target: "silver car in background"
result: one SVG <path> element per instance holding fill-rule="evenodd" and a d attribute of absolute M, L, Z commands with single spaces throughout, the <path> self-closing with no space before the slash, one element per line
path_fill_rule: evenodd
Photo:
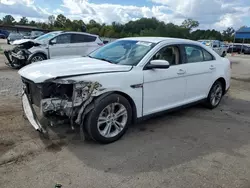
<path fill-rule="evenodd" d="M 48 59 L 69 56 L 85 56 L 96 49 L 103 45 L 104 45 L 99 37 L 100 36 L 82 32 L 73 32 L 55 31 L 43 35 L 35 39 L 23 39 L 14 41 L 12 45 L 15 45 L 14 49 L 6 51 L 4 51 L 5 57 L 6 55 L 7 60 L 6 64 L 13 68 L 19 68 L 31 63 Z"/>
<path fill-rule="evenodd" d="M 10 33 L 8 37 L 7 38 L 7 44 L 11 44 L 13 41 L 22 39 L 24 36 L 20 33 Z"/>
<path fill-rule="evenodd" d="M 222 57 L 225 57 L 227 54 L 227 48 L 228 47 L 224 46 L 224 43 L 218 40 L 198 40 L 198 41 L 207 46 L 213 49 L 216 53 Z"/>

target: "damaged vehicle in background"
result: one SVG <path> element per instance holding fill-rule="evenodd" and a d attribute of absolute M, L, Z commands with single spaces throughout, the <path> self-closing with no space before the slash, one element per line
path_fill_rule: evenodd
<path fill-rule="evenodd" d="M 42 61 L 48 59 L 55 58 L 63 56 L 83 56 L 88 54 L 103 45 L 103 43 L 100 39 L 99 36 L 86 33 L 82 32 L 73 32 L 55 31 L 43 35 L 35 39 L 25 39 L 17 40 L 12 43 L 15 47 L 11 50 L 4 51 L 7 60 L 6 64 L 13 68 L 20 68 L 28 64 L 35 62 Z"/>
<path fill-rule="evenodd" d="M 29 34 L 29 35 L 24 36 L 24 39 L 35 39 L 45 34 L 44 32 L 40 31 L 31 31 Z"/>
<path fill-rule="evenodd" d="M 20 33 L 10 33 L 7 38 L 7 44 L 11 44 L 16 40 L 24 39 L 23 38 L 24 36 Z"/>
<path fill-rule="evenodd" d="M 81 135 L 86 135 L 96 141 L 102 143 L 110 143 L 119 139 L 126 131 L 130 124 L 153 114 L 194 103 L 203 102 L 212 109 L 218 106 L 223 96 L 228 90 L 230 85 L 231 65 L 228 59 L 220 57 L 216 52 L 198 42 L 182 39 L 151 37 L 136 37 L 120 39 L 107 44 L 84 57 L 68 59 L 61 59 L 47 60 L 42 63 L 35 63 L 27 66 L 19 70 L 24 87 L 22 98 L 23 109 L 29 121 L 34 128 L 44 134 L 48 134 L 49 125 L 59 125 L 62 121 L 67 122 L 71 125 L 72 129 L 79 130 Z M 50 123 L 47 125 L 41 123 L 41 117 L 45 117 Z M 77 125 L 81 128 L 75 129 Z"/>

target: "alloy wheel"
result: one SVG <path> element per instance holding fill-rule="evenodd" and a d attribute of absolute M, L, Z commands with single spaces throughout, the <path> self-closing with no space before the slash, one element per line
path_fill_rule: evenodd
<path fill-rule="evenodd" d="M 217 84 L 213 87 L 210 99 L 210 101 L 212 105 L 213 106 L 217 106 L 219 103 L 222 97 L 223 92 L 221 84 Z"/>
<path fill-rule="evenodd" d="M 40 56 L 34 56 L 31 61 L 32 63 L 40 61 L 43 61 L 43 58 Z"/>
<path fill-rule="evenodd" d="M 98 130 L 100 134 L 104 137 L 109 138 L 117 136 L 124 128 L 127 123 L 128 119 L 128 114 L 127 110 L 123 104 L 119 103 L 111 103 L 103 109 L 99 115 L 97 122 Z"/>

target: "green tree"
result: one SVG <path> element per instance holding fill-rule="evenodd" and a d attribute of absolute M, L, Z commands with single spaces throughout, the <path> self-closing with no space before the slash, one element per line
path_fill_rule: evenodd
<path fill-rule="evenodd" d="M 26 17 L 22 17 L 19 22 L 19 24 L 24 25 L 28 24 L 29 21 L 28 20 Z"/>
<path fill-rule="evenodd" d="M 92 34 L 97 34 L 98 36 L 99 32 L 99 29 L 96 27 L 94 27 L 88 30 L 88 32 Z"/>
<path fill-rule="evenodd" d="M 147 29 L 141 30 L 140 35 L 141 36 L 157 36 L 155 30 L 151 28 L 152 29 Z"/>
<path fill-rule="evenodd" d="M 189 18 L 189 19 L 184 20 L 182 23 L 181 27 L 191 30 L 198 27 L 199 26 L 199 22 Z"/>
<path fill-rule="evenodd" d="M 53 27 L 55 22 L 55 16 L 54 15 L 50 15 L 48 18 L 48 24 L 51 26 L 49 27 Z"/>
<path fill-rule="evenodd" d="M 15 20 L 13 17 L 14 16 L 8 15 L 7 15 L 3 17 L 3 22 L 4 24 L 13 25 Z"/>
<path fill-rule="evenodd" d="M 81 31 L 81 28 L 84 24 L 85 23 L 81 20 L 73 20 L 71 24 L 71 29 L 74 31 Z"/>
<path fill-rule="evenodd" d="M 36 26 L 36 22 L 33 20 L 32 19 L 29 23 L 29 25 L 34 26 Z"/>
<path fill-rule="evenodd" d="M 67 19 L 64 15 L 60 14 L 59 14 L 56 19 L 54 23 L 55 27 L 61 28 L 65 28 L 66 24 L 65 26 L 66 22 L 66 18 Z"/>
<path fill-rule="evenodd" d="M 233 36 L 235 32 L 235 31 L 232 27 L 228 27 L 227 29 L 222 32 L 223 40 L 228 41 L 233 41 Z"/>

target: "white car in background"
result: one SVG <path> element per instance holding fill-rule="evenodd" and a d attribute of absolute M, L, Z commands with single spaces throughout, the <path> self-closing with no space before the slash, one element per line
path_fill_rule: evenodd
<path fill-rule="evenodd" d="M 230 86 L 231 64 L 228 59 L 221 57 L 211 49 L 198 42 L 183 39 L 152 37 L 137 37 L 129 38 L 119 39 L 100 48 L 85 57 L 74 58 L 70 59 L 61 59 L 47 60 L 42 63 L 35 63 L 27 66 L 19 70 L 24 86 L 24 92 L 22 98 L 23 109 L 28 119 L 35 129 L 43 133 L 47 133 L 47 127 L 41 123 L 34 110 L 34 106 L 39 107 L 42 115 L 52 122 L 63 119 L 68 120 L 72 127 L 76 126 L 80 126 L 80 132 L 88 135 L 94 140 L 101 143 L 109 143 L 118 140 L 125 132 L 131 123 L 144 118 L 150 115 L 199 102 L 204 102 L 211 109 L 217 107 Z"/>
<path fill-rule="evenodd" d="M 54 31 L 56 32 L 51 32 L 43 35 L 35 39 L 23 39 L 14 41 L 12 44 L 17 46 L 14 49 L 6 51 L 4 53 L 8 61 L 6 64 L 14 68 L 19 68 L 31 63 L 44 60 L 49 59 L 68 56 L 82 56 L 86 55 L 95 50 L 104 44 L 100 39 L 98 35 L 91 34 L 82 32 L 74 32 Z"/>
<path fill-rule="evenodd" d="M 218 40 L 198 40 L 198 41 L 207 46 L 213 49 L 216 53 L 222 57 L 225 57 L 227 54 L 227 48 L 224 44 L 224 43 Z"/>

